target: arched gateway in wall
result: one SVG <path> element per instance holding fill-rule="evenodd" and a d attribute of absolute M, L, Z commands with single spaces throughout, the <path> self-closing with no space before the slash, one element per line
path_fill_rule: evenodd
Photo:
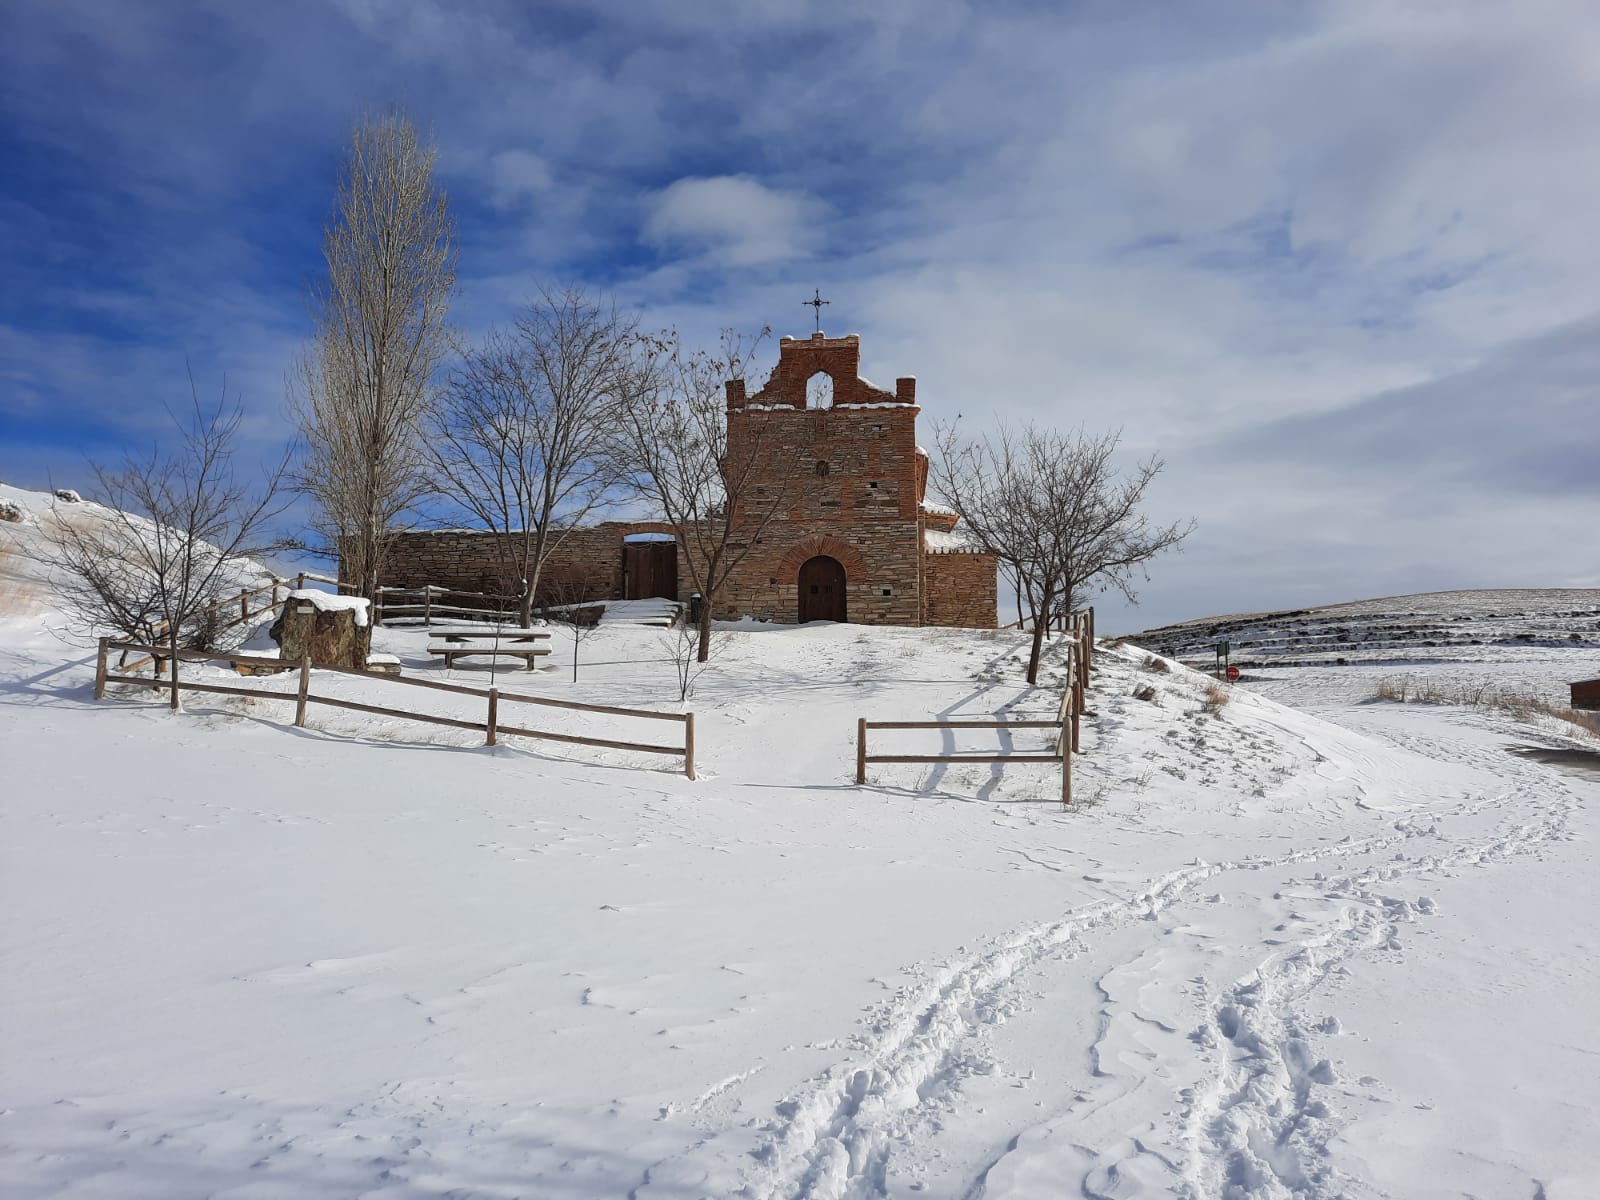
<path fill-rule="evenodd" d="M 847 618 L 846 568 L 836 559 L 824 554 L 807 559 L 801 566 L 798 573 L 798 620 L 801 624 L 812 621 L 826 621 L 845 622 Z"/>

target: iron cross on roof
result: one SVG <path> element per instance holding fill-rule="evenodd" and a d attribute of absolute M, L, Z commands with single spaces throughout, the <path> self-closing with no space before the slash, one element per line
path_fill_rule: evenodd
<path fill-rule="evenodd" d="M 820 289 L 814 289 L 814 297 L 810 300 L 804 301 L 803 304 L 814 308 L 814 313 L 816 324 L 816 331 L 820 333 L 820 310 L 822 306 L 830 304 L 831 301 L 820 298 Z"/>

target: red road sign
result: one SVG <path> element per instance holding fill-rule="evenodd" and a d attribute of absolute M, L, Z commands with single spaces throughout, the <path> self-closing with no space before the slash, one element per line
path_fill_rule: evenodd
<path fill-rule="evenodd" d="M 1228 682 L 1236 682 L 1240 677 L 1240 670 L 1237 666 L 1227 666 L 1226 675 Z"/>

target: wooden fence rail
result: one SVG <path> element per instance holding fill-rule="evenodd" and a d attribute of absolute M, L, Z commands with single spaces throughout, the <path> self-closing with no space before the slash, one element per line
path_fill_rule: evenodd
<path fill-rule="evenodd" d="M 1012 720 L 1000 719 L 896 721 L 871 721 L 859 717 L 857 727 L 856 784 L 865 786 L 869 763 L 1059 763 L 1061 768 L 1061 801 L 1064 806 L 1071 803 L 1072 789 L 1071 755 L 1080 752 L 1080 716 L 1083 709 L 1093 651 L 1093 609 L 1067 614 L 1062 627 L 1068 638 L 1068 684 L 1062 695 L 1055 720 Z M 920 730 L 925 729 L 953 730 L 974 729 L 1012 730 L 1021 729 L 1052 729 L 1057 731 L 1053 752 L 1045 754 L 1011 753 L 989 754 L 958 753 L 937 755 L 868 754 L 868 735 L 870 730 Z"/>
<path fill-rule="evenodd" d="M 427 680 L 421 680 L 336 667 L 317 667 L 318 671 L 356 676 L 390 685 L 417 687 L 487 699 L 486 719 L 482 722 L 433 715 L 311 693 L 310 686 L 312 669 L 309 658 L 301 660 L 298 690 L 294 693 L 183 681 L 175 660 L 170 679 L 111 673 L 108 656 L 112 650 L 172 656 L 170 648 L 101 638 L 96 668 L 95 699 L 103 699 L 107 683 L 124 683 L 143 687 L 292 701 L 296 703 L 295 725 L 303 728 L 308 705 L 313 704 L 457 728 L 484 731 L 487 745 L 495 745 L 500 733 L 573 745 L 627 750 L 683 758 L 685 777 L 695 780 L 694 713 L 672 713 L 588 704 Z M 681 723 L 684 730 L 682 746 L 624 741 L 505 725 L 498 720 L 501 701 L 632 718 Z M 260 656 L 179 650 L 179 660 L 260 664 Z"/>
<path fill-rule="evenodd" d="M 379 591 L 374 620 L 375 624 L 402 619 L 413 621 L 420 617 L 424 626 L 431 626 L 436 617 L 493 619 L 518 610 L 522 597 L 450 589 L 437 585 L 426 585 L 416 588 L 382 587 Z"/>
<path fill-rule="evenodd" d="M 241 588 L 237 598 L 231 595 L 197 611 L 194 615 L 200 617 L 229 610 L 236 602 L 239 607 L 237 618 L 229 614 L 229 619 L 215 627 L 218 633 L 248 623 L 280 608 L 287 598 L 288 590 L 304 590 L 307 580 L 333 585 L 342 593 L 346 588 L 353 590 L 353 585 L 332 578 L 301 571 L 294 579 L 272 577 L 270 581 L 253 589 Z M 136 670 L 151 662 L 155 662 L 155 674 L 160 675 L 171 652 L 169 647 L 161 646 L 158 651 L 131 662 L 127 661 L 125 652 L 119 665 L 120 670 Z M 252 609 L 250 600 L 269 592 L 271 597 L 266 604 Z M 158 637 L 166 633 L 167 627 L 164 621 L 153 630 Z M 286 593 L 281 598 L 278 594 L 280 587 Z"/>

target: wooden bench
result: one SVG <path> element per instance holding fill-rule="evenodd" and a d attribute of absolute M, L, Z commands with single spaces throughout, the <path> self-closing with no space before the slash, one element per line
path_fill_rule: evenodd
<path fill-rule="evenodd" d="M 472 640 L 458 636 L 438 645 L 429 645 L 428 654 L 442 657 L 448 670 L 458 657 L 481 656 L 520 658 L 524 660 L 528 670 L 535 669 L 535 658 L 551 655 L 552 650 L 547 646 L 534 644 L 532 639 L 516 641 L 485 639 Z"/>
<path fill-rule="evenodd" d="M 472 627 L 433 628 L 428 631 L 431 638 L 453 643 L 468 641 L 476 643 L 491 643 L 498 639 L 502 643 L 522 643 L 551 639 L 550 629 L 540 627 L 524 628 L 502 628 L 497 631 L 492 627 Z"/>

